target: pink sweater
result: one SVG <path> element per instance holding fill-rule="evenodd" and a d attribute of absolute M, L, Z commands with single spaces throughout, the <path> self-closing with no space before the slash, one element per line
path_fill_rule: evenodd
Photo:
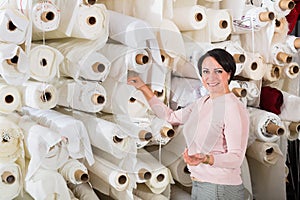
<path fill-rule="evenodd" d="M 177 125 L 184 124 L 183 130 L 189 154 L 200 153 L 213 154 L 214 158 L 214 163 L 212 166 L 205 164 L 200 164 L 197 166 L 189 166 L 191 176 L 201 181 L 218 184 L 233 185 L 237 185 L 242 183 L 240 167 L 244 158 L 247 145 L 249 129 L 249 117 L 246 107 L 238 100 L 234 94 L 229 93 L 211 100 L 210 96 L 204 96 L 193 103 L 182 109 L 174 111 L 168 107 L 155 96 L 148 101 L 153 111 L 157 116 L 166 120 L 173 125 Z"/>

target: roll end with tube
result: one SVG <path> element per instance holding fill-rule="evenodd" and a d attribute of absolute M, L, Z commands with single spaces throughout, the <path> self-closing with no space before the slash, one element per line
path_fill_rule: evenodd
<path fill-rule="evenodd" d="M 93 71 L 97 73 L 101 73 L 105 71 L 105 67 L 106 68 L 104 64 L 99 62 L 97 62 L 93 64 L 92 67 Z"/>
<path fill-rule="evenodd" d="M 52 12 L 50 11 L 46 11 L 42 13 L 41 16 L 41 20 L 44 22 L 49 22 L 53 20 L 54 20 L 55 16 L 56 15 Z"/>
<path fill-rule="evenodd" d="M 94 5 L 96 2 L 96 0 L 83 0 L 83 4 L 88 5 Z"/>
<path fill-rule="evenodd" d="M 292 10 L 295 6 L 295 2 L 291 0 L 280 0 L 279 3 L 280 10 L 281 8 L 283 11 L 288 10 Z"/>
<path fill-rule="evenodd" d="M 281 68 L 279 66 L 275 65 L 273 65 L 271 71 L 271 77 L 278 79 L 281 77 Z"/>
<path fill-rule="evenodd" d="M 225 20 L 220 20 L 219 25 L 220 28 L 222 29 L 226 29 L 228 26 L 228 22 Z"/>
<path fill-rule="evenodd" d="M 103 95 L 97 94 L 93 94 L 92 96 L 92 100 L 93 104 L 97 105 L 102 104 L 105 102 L 105 97 Z"/>
<path fill-rule="evenodd" d="M 74 175 L 76 181 L 84 183 L 89 181 L 89 175 L 85 172 L 81 170 L 76 170 L 74 174 Z"/>
<path fill-rule="evenodd" d="M 244 88 L 232 88 L 232 92 L 236 95 L 234 96 L 241 97 L 245 97 L 247 94 L 247 90 Z"/>
<path fill-rule="evenodd" d="M 289 130 L 294 133 L 300 133 L 300 122 L 291 122 L 289 126 Z"/>
<path fill-rule="evenodd" d="M 139 178 L 145 180 L 149 180 L 150 179 L 152 175 L 151 172 L 150 173 L 147 169 L 143 168 L 139 170 L 138 173 Z"/>
<path fill-rule="evenodd" d="M 289 67 L 289 73 L 293 75 L 300 73 L 299 72 L 299 66 L 297 65 L 293 65 Z"/>
<path fill-rule="evenodd" d="M 15 177 L 12 173 L 8 171 L 4 171 L 1 176 L 2 180 L 2 182 L 6 183 L 7 184 L 13 184 L 15 181 Z"/>
<path fill-rule="evenodd" d="M 276 56 L 276 59 L 282 62 L 286 63 L 290 63 L 292 60 L 292 56 L 288 54 L 283 52 L 279 52 Z"/>
<path fill-rule="evenodd" d="M 261 12 L 259 15 L 259 20 L 262 22 L 266 22 L 274 20 L 275 16 L 276 15 L 272 12 Z"/>
<path fill-rule="evenodd" d="M 9 59 L 6 60 L 7 64 L 12 66 L 16 67 L 18 63 L 19 57 L 18 55 L 15 55 L 13 58 Z"/>
<path fill-rule="evenodd" d="M 139 133 L 139 139 L 143 141 L 149 141 L 152 137 L 152 133 L 148 131 L 144 130 L 141 130 Z"/>
<path fill-rule="evenodd" d="M 234 54 L 233 57 L 236 63 L 244 63 L 246 59 L 245 55 L 243 54 Z"/>
<path fill-rule="evenodd" d="M 147 64 L 149 61 L 149 57 L 147 55 L 141 54 L 137 54 L 135 58 L 136 63 L 140 65 Z"/>
<path fill-rule="evenodd" d="M 127 177 L 124 175 L 120 175 L 122 176 L 118 177 L 118 183 L 122 185 L 123 185 L 127 183 Z"/>
<path fill-rule="evenodd" d="M 297 37 L 294 41 L 294 46 L 297 50 L 298 49 L 300 48 L 300 36 L 298 39 Z"/>
<path fill-rule="evenodd" d="M 269 134 L 273 135 L 277 135 L 279 136 L 284 134 L 284 132 L 285 132 L 283 127 L 279 126 L 272 122 L 269 122 L 267 126 L 266 127 L 266 132 Z"/>
<path fill-rule="evenodd" d="M 170 138 L 174 137 L 175 133 L 174 129 L 167 127 L 163 127 L 160 131 L 161 136 L 164 137 L 169 137 Z"/>

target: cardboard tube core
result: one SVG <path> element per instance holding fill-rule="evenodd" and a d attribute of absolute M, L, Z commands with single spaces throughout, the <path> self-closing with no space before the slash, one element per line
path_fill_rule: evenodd
<path fill-rule="evenodd" d="M 144 130 L 141 130 L 139 133 L 139 139 L 143 141 L 149 141 L 152 137 L 152 133 L 148 131 Z"/>
<path fill-rule="evenodd" d="M 257 69 L 258 67 L 258 66 L 257 62 L 253 62 L 251 65 L 251 70 L 253 70 L 253 71 Z"/>
<path fill-rule="evenodd" d="M 52 94 L 51 93 L 46 91 L 45 93 L 44 91 L 40 97 L 42 101 L 42 102 L 46 102 L 51 100 L 52 96 Z"/>
<path fill-rule="evenodd" d="M 138 175 L 140 179 L 149 180 L 150 179 L 152 175 L 149 171 L 144 168 L 143 168 L 139 170 Z"/>
<path fill-rule="evenodd" d="M 79 169 L 80 170 L 76 170 L 74 174 L 75 180 L 79 182 L 79 181 L 84 182 L 88 182 L 89 180 L 89 178 L 88 174 L 83 171 Z"/>
<path fill-rule="evenodd" d="M 202 21 L 203 17 L 204 16 L 200 13 L 196 13 L 195 15 L 195 19 L 197 23 L 198 22 Z"/>
<path fill-rule="evenodd" d="M 48 22 L 53 20 L 55 16 L 55 14 L 54 13 L 50 11 L 51 12 L 43 12 L 41 16 L 41 20 L 44 22 Z"/>
<path fill-rule="evenodd" d="M 235 96 L 240 97 L 245 97 L 247 94 L 247 90 L 244 88 L 233 88 L 232 91 L 235 95 Z"/>
<path fill-rule="evenodd" d="M 294 65 L 290 67 L 289 72 L 292 74 L 297 74 L 299 71 L 299 66 L 295 65 Z"/>
<path fill-rule="evenodd" d="M 288 63 L 290 63 L 292 60 L 292 56 L 288 54 L 283 52 L 279 52 L 276 56 L 276 59 L 283 62 Z"/>
<path fill-rule="evenodd" d="M 159 174 L 156 178 L 157 178 L 158 182 L 162 182 L 164 180 L 165 176 L 163 174 Z"/>
<path fill-rule="evenodd" d="M 14 96 L 10 94 L 9 94 L 5 96 L 5 102 L 9 104 L 13 102 L 14 102 Z"/>
<path fill-rule="evenodd" d="M 92 26 L 96 24 L 97 21 L 95 17 L 91 16 L 93 17 L 88 17 L 86 21 L 88 25 Z"/>
<path fill-rule="evenodd" d="M 295 6 L 295 2 L 291 0 L 281 0 L 279 3 L 279 7 L 283 10 L 292 10 Z"/>
<path fill-rule="evenodd" d="M 96 2 L 96 0 L 83 0 L 83 3 L 86 5 L 94 5 Z"/>
<path fill-rule="evenodd" d="M 261 12 L 259 15 L 259 17 L 260 21 L 265 22 L 267 22 L 273 20 L 275 18 L 275 14 L 272 12 Z"/>
<path fill-rule="evenodd" d="M 300 131 L 300 122 L 291 122 L 289 126 L 289 130 L 292 132 L 294 132 L 299 133 Z"/>
<path fill-rule="evenodd" d="M 161 136 L 164 137 L 169 137 L 170 138 L 174 137 L 175 133 L 174 129 L 167 127 L 163 127 L 160 131 Z"/>
<path fill-rule="evenodd" d="M 243 54 L 234 54 L 233 57 L 236 63 L 244 63 L 246 58 L 245 59 L 245 55 Z"/>
<path fill-rule="evenodd" d="M 118 179 L 119 184 L 125 184 L 127 181 L 127 177 L 125 175 L 121 175 Z"/>
<path fill-rule="evenodd" d="M 298 39 L 297 37 L 294 41 L 294 46 L 297 50 L 298 49 L 300 48 L 300 36 Z"/>
<path fill-rule="evenodd" d="M 92 67 L 93 71 L 97 73 L 98 72 L 103 72 L 105 69 L 105 65 L 103 63 L 97 62 L 93 64 Z"/>
<path fill-rule="evenodd" d="M 17 28 L 14 23 L 10 20 L 9 21 L 7 25 L 7 29 L 11 31 L 15 31 Z"/>
<path fill-rule="evenodd" d="M 284 129 L 281 127 L 272 122 L 269 122 L 266 128 L 267 133 L 271 134 L 272 135 L 283 135 L 284 133 Z"/>
<path fill-rule="evenodd" d="M 105 102 L 105 97 L 102 95 L 98 94 L 94 94 L 92 97 L 92 101 L 95 105 L 102 104 Z"/>
<path fill-rule="evenodd" d="M 113 139 L 114 144 L 115 143 L 119 143 L 123 141 L 123 139 L 118 137 L 119 136 L 114 136 Z"/>
<path fill-rule="evenodd" d="M 13 58 L 9 59 L 6 60 L 6 62 L 10 65 L 16 66 L 18 64 L 19 56 L 17 55 L 16 54 Z"/>
<path fill-rule="evenodd" d="M 136 63 L 141 65 L 144 64 L 148 63 L 149 59 L 150 58 L 146 55 L 142 54 L 137 54 L 135 58 Z"/>
<path fill-rule="evenodd" d="M 13 184 L 15 181 L 15 177 L 12 173 L 8 171 L 4 171 L 1 176 L 2 180 L 2 182 L 6 183 L 7 184 Z"/>
<path fill-rule="evenodd" d="M 219 27 L 222 29 L 223 29 L 227 28 L 228 24 L 229 23 L 225 20 L 221 20 L 219 23 Z"/>
<path fill-rule="evenodd" d="M 276 78 L 279 79 L 281 75 L 281 71 L 279 67 L 275 65 L 272 67 L 271 76 Z"/>

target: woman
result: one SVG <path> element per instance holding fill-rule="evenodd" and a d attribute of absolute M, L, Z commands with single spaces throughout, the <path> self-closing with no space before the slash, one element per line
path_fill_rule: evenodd
<path fill-rule="evenodd" d="M 183 131 L 186 141 L 187 147 L 183 154 L 183 157 L 189 168 L 193 182 L 192 193 L 192 199 L 231 199 L 244 199 L 244 189 L 240 173 L 240 168 L 244 158 L 247 144 L 249 127 L 249 120 L 248 113 L 245 107 L 229 89 L 228 85 L 233 77 L 236 69 L 235 61 L 231 55 L 226 51 L 222 49 L 214 49 L 209 51 L 200 58 L 198 62 L 198 68 L 204 86 L 208 90 L 209 94 L 200 98 L 193 103 L 180 110 L 174 111 L 169 108 L 158 99 L 147 85 L 138 77 L 133 77 L 128 79 L 128 84 L 132 85 L 143 92 L 152 109 L 157 116 L 166 120 L 174 125 L 184 124 Z"/>

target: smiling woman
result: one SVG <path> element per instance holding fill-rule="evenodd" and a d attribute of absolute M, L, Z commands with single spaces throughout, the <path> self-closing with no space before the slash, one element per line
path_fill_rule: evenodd
<path fill-rule="evenodd" d="M 187 147 L 183 154 L 184 161 L 187 163 L 193 181 L 192 194 L 192 199 L 244 199 L 244 188 L 240 174 L 240 168 L 245 155 L 247 144 L 249 128 L 249 116 L 246 108 L 230 90 L 228 85 L 234 75 L 236 68 L 235 61 L 231 54 L 222 49 L 212 49 L 202 56 L 198 62 L 198 69 L 204 86 L 209 92 L 209 94 L 198 99 L 184 108 L 174 111 L 167 106 L 155 96 L 151 89 L 138 77 L 132 77 L 128 79 L 128 84 L 133 86 L 142 91 L 153 111 L 158 117 L 164 119 L 173 125 L 183 125 L 183 133 Z"/>

